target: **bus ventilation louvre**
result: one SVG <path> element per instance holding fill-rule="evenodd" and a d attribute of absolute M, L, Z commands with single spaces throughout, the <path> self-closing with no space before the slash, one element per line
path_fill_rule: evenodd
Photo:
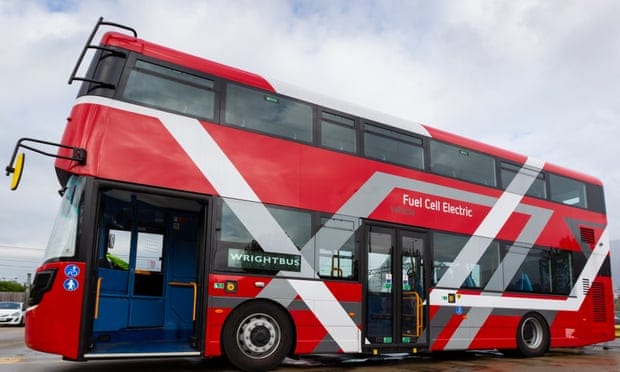
<path fill-rule="evenodd" d="M 606 322 L 607 318 L 606 314 L 607 300 L 604 288 L 601 283 L 595 282 L 590 283 L 590 281 L 584 279 L 583 284 L 583 290 L 586 295 L 592 290 L 593 322 Z M 590 228 L 580 227 L 580 237 L 582 242 L 590 245 L 593 249 L 596 243 L 594 230 Z"/>
<path fill-rule="evenodd" d="M 590 228 L 580 227 L 580 233 L 581 241 L 588 244 L 592 247 L 594 246 L 596 242 L 595 237 L 594 230 Z"/>
<path fill-rule="evenodd" d="M 583 279 L 582 280 L 582 286 L 584 295 L 586 295 L 589 293 L 590 287 L 590 280 L 586 278 L 585 278 Z"/>
<path fill-rule="evenodd" d="M 607 322 L 606 310 L 607 304 L 604 287 L 601 283 L 593 282 L 591 287 L 593 303 L 593 322 Z"/>

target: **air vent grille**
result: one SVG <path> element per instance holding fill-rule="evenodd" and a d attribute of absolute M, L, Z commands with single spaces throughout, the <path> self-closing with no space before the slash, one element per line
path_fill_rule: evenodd
<path fill-rule="evenodd" d="M 596 243 L 595 238 L 594 230 L 590 228 L 580 227 L 580 233 L 581 241 L 585 243 L 593 245 Z"/>
<path fill-rule="evenodd" d="M 590 289 L 590 283 L 589 279 L 584 278 L 582 281 L 582 286 L 584 295 L 587 295 Z"/>
<path fill-rule="evenodd" d="M 607 315 L 606 311 L 607 305 L 607 298 L 605 295 L 604 286 L 600 283 L 594 282 L 591 287 L 593 304 L 593 322 L 607 322 Z"/>

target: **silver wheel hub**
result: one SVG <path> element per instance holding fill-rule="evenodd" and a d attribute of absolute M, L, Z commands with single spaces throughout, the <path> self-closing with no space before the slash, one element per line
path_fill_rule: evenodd
<path fill-rule="evenodd" d="M 526 319 L 522 326 L 521 333 L 522 331 L 523 340 L 528 347 L 532 349 L 537 349 L 542 345 L 543 339 L 543 330 L 542 326 L 538 320 L 534 318 Z"/>
<path fill-rule="evenodd" d="M 258 359 L 267 357 L 275 351 L 280 342 L 280 330 L 276 321 L 270 316 L 266 314 L 251 314 L 242 321 L 237 332 L 237 340 L 240 350 L 245 354 L 250 357 Z"/>

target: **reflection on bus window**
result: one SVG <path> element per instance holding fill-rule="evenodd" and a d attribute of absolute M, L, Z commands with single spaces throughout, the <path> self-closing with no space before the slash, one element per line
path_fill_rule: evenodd
<path fill-rule="evenodd" d="M 217 241 L 214 264 L 215 269 L 236 272 L 272 273 L 282 270 L 286 270 L 286 265 L 290 265 L 290 271 L 299 271 L 301 255 L 280 254 L 268 252 L 247 229 L 225 201 L 221 199 L 219 210 L 219 219 L 216 223 Z M 310 240 L 312 224 L 311 214 L 303 211 L 279 208 L 270 206 L 266 208 L 295 246 L 300 250 Z M 285 266 L 256 265 L 257 261 L 268 262 L 283 262 Z M 264 208 L 264 206 L 250 202 L 242 202 L 241 204 L 248 208 Z M 246 261 L 242 262 L 238 261 L 245 256 L 252 256 L 253 265 Z M 283 260 L 265 259 L 267 257 L 277 257 Z M 255 258 L 261 256 L 260 260 Z"/>
<path fill-rule="evenodd" d="M 440 233 L 433 233 L 433 252 L 434 256 L 433 275 L 433 283 L 435 284 L 439 282 L 443 275 L 448 274 L 448 269 L 454 265 L 454 260 L 458 254 L 460 252 L 467 242 L 467 237 L 459 235 Z"/>
<path fill-rule="evenodd" d="M 505 269 L 505 273 L 508 275 L 514 272 L 512 278 L 508 278 L 507 290 L 511 291 L 553 294 L 568 295 L 573 285 L 574 278 L 572 254 L 570 251 L 562 251 L 550 249 L 534 247 L 528 249 L 527 247 L 519 247 L 515 245 L 510 247 L 508 254 L 514 256 L 509 259 L 513 262 L 522 262 L 517 269 L 510 271 Z"/>
<path fill-rule="evenodd" d="M 552 174 L 550 174 L 549 177 L 551 197 L 551 200 L 565 204 L 578 207 L 585 208 L 587 207 L 586 198 L 586 188 L 584 183 L 564 177 Z"/>
<path fill-rule="evenodd" d="M 527 191 L 526 195 L 544 199 L 547 198 L 547 195 L 545 179 L 545 174 L 542 172 L 534 175 L 535 171 L 527 169 L 521 170 L 521 167 L 511 164 L 502 161 L 501 166 L 501 178 L 502 188 L 506 189 L 508 186 L 519 172 L 519 171 L 526 172 L 532 177 L 536 177 Z"/>
<path fill-rule="evenodd" d="M 367 124 L 364 127 L 364 155 L 371 158 L 393 163 L 399 164 L 418 169 L 424 169 L 424 152 L 421 139 L 410 135 L 380 127 L 375 125 Z"/>
<path fill-rule="evenodd" d="M 142 61 L 137 61 L 135 69 L 131 71 L 123 95 L 127 99 L 151 106 L 177 112 L 183 114 L 212 120 L 214 117 L 215 95 L 212 89 L 215 83 L 211 80 Z"/>
<path fill-rule="evenodd" d="M 47 247 L 43 259 L 44 261 L 50 258 L 63 257 L 71 257 L 75 255 L 77 230 L 78 230 L 78 220 L 81 209 L 81 202 L 85 179 L 77 176 L 72 176 L 69 180 L 55 220 L 51 235 L 48 241 Z"/>
<path fill-rule="evenodd" d="M 470 272 L 464 283 L 462 285 L 463 288 L 467 288 L 484 289 L 500 266 L 501 258 L 501 247 L 498 241 L 489 241 L 489 244 L 485 252 L 481 257 L 478 263 L 469 268 Z"/>
<path fill-rule="evenodd" d="M 355 225 L 353 221 L 336 218 L 321 218 L 321 230 L 316 234 L 316 249 L 319 250 L 319 265 L 318 274 L 323 278 L 353 280 L 357 280 L 357 255 L 355 247 Z"/>
<path fill-rule="evenodd" d="M 392 254 L 393 242 L 391 234 L 378 231 L 371 231 L 369 236 L 371 249 L 368 253 L 368 291 L 374 293 L 391 293 L 393 284 L 392 279 Z"/>
<path fill-rule="evenodd" d="M 480 153 L 448 144 L 432 140 L 430 143 L 430 149 L 431 171 L 438 174 L 473 182 L 489 186 L 496 186 L 495 160 L 490 156 Z"/>
<path fill-rule="evenodd" d="M 524 291 L 531 291 L 539 293 L 551 293 L 551 265 L 550 256 L 544 250 L 538 249 L 530 249 L 518 273 L 513 280 L 515 280 L 519 290 Z"/>
<path fill-rule="evenodd" d="M 131 241 L 131 232 L 122 230 L 110 229 L 108 236 L 107 250 L 105 256 L 107 263 L 106 265 L 113 269 L 122 270 L 129 270 L 129 266 Z"/>
<path fill-rule="evenodd" d="M 321 132 L 321 145 L 333 149 L 344 152 L 355 153 L 357 149 L 357 139 L 354 119 L 347 117 L 326 112 L 322 112 L 320 128 Z"/>
<path fill-rule="evenodd" d="M 310 105 L 281 96 L 276 96 L 266 92 L 251 89 L 228 83 L 226 96 L 225 123 L 304 142 L 313 142 L 313 120 L 312 109 Z"/>
<path fill-rule="evenodd" d="M 417 293 L 421 298 L 425 298 L 425 285 L 424 280 L 425 276 L 424 263 L 424 240 L 416 236 L 410 236 L 404 232 L 401 236 L 401 243 L 400 241 L 401 251 L 402 289 L 406 292 L 412 291 Z"/>
<path fill-rule="evenodd" d="M 163 254 L 163 244 L 164 236 L 161 234 L 138 232 L 136 260 L 136 270 L 141 270 L 147 272 L 161 272 L 161 261 Z"/>

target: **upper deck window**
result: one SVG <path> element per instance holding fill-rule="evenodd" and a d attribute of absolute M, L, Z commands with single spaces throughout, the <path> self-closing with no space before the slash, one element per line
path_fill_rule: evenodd
<path fill-rule="evenodd" d="M 388 162 L 395 163 L 418 169 L 424 169 L 424 150 L 422 146 L 422 140 L 417 137 L 370 124 L 364 125 L 364 155 L 373 158 Z"/>
<path fill-rule="evenodd" d="M 571 179 L 553 174 L 549 174 L 550 188 L 550 196 L 552 201 L 554 201 L 569 205 L 583 208 L 587 208 L 586 195 L 586 187 L 584 183 Z"/>
<path fill-rule="evenodd" d="M 354 119 L 344 116 L 334 114 L 327 112 L 321 112 L 321 145 L 344 152 L 355 153 L 357 148 L 356 144 L 357 140 Z"/>
<path fill-rule="evenodd" d="M 130 73 L 123 95 L 127 99 L 151 106 L 184 114 L 212 120 L 214 118 L 215 96 L 213 91 L 214 81 L 169 68 L 138 60 L 134 68 Z"/>
<path fill-rule="evenodd" d="M 541 172 L 536 175 L 534 170 L 527 169 L 521 170 L 522 174 L 527 174 L 531 177 L 536 177 L 526 193 L 526 195 L 544 199 L 547 197 L 546 185 L 545 180 L 545 175 Z M 510 183 L 520 171 L 521 167 L 509 163 L 501 162 L 501 178 L 502 188 L 506 189 Z"/>
<path fill-rule="evenodd" d="M 262 132 L 310 143 L 313 139 L 313 111 L 311 105 L 283 97 L 233 84 L 228 84 L 226 96 L 225 123 Z"/>
<path fill-rule="evenodd" d="M 431 171 L 438 174 L 461 179 L 489 186 L 496 186 L 495 160 L 490 156 L 444 143 L 435 141 L 431 141 L 430 146 Z"/>

